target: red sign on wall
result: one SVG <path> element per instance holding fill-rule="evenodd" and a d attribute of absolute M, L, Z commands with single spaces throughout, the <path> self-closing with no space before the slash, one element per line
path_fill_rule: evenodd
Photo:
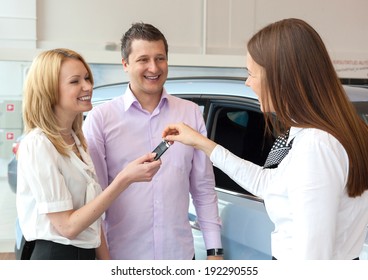
<path fill-rule="evenodd" d="M 14 139 L 15 137 L 15 136 L 13 132 L 7 132 L 6 135 L 6 140 L 16 140 Z"/>
<path fill-rule="evenodd" d="M 6 111 L 10 112 L 14 111 L 15 107 L 14 104 L 7 104 L 6 107 Z"/>

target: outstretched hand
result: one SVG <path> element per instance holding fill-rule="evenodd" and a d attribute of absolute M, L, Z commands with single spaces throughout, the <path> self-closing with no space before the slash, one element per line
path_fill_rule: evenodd
<path fill-rule="evenodd" d="M 171 143 L 176 142 L 174 141 L 180 142 L 187 145 L 192 146 L 197 149 L 201 150 L 205 152 L 208 157 L 217 144 L 195 130 L 189 126 L 183 123 L 177 123 L 175 124 L 171 124 L 167 126 L 164 130 L 162 134 L 163 138 Z"/>
<path fill-rule="evenodd" d="M 187 125 L 183 123 L 177 123 L 175 124 L 171 124 L 166 127 L 163 132 L 162 135 L 164 139 L 172 143 L 176 141 L 180 142 L 187 145 L 194 146 L 195 146 L 197 139 L 203 137 L 202 135 Z"/>

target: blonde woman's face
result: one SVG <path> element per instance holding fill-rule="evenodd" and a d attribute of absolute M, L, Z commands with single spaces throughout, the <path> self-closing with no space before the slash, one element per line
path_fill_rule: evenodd
<path fill-rule="evenodd" d="M 84 65 L 80 60 L 70 58 L 66 58 L 63 62 L 61 66 L 59 77 L 59 101 L 55 108 L 55 113 L 60 117 L 64 117 L 73 118 L 80 113 L 88 111 L 92 109 L 91 99 L 92 97 L 92 85 L 88 71 Z"/>
<path fill-rule="evenodd" d="M 246 79 L 245 85 L 251 88 L 255 93 L 258 97 L 258 98 L 262 112 L 270 112 L 274 111 L 273 108 L 272 104 L 270 100 L 268 100 L 268 106 L 267 104 L 263 104 L 263 98 L 268 97 L 267 93 L 264 93 L 262 89 L 262 83 L 263 67 L 262 67 L 254 61 L 249 53 L 248 53 L 246 58 L 246 62 L 248 74 L 247 81 Z"/>

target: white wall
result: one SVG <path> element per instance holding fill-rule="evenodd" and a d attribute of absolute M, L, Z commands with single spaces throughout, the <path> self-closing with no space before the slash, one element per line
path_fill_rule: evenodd
<path fill-rule="evenodd" d="M 94 67 L 104 82 L 115 68 L 118 72 L 113 72 L 113 80 L 123 79 L 120 67 L 110 67 L 120 64 L 119 40 L 123 32 L 129 28 L 132 22 L 139 21 L 151 22 L 164 32 L 169 42 L 169 63 L 171 67 L 201 66 L 206 67 L 221 67 L 239 69 L 245 66 L 245 44 L 249 37 L 260 28 L 271 22 L 290 17 L 298 17 L 306 20 L 312 24 L 323 38 L 330 52 L 339 75 L 343 78 L 368 79 L 368 38 L 367 34 L 368 18 L 366 14 L 368 7 L 368 0 L 280 0 L 276 1 L 266 0 L 129 0 L 9 0 L 0 0 L 0 98 L 20 97 L 24 71 L 29 63 L 37 53 L 44 49 L 59 47 L 73 48 L 83 54 L 87 61 L 102 67 Z M 113 50 L 106 50 L 106 46 L 111 46 Z"/>
<path fill-rule="evenodd" d="M 13 1 L 9 0 L 0 0 L 0 48 L 36 48 L 36 0 L 17 0 Z"/>
<path fill-rule="evenodd" d="M 123 31 L 127 30 L 132 22 L 143 21 L 152 23 L 161 29 L 169 41 L 172 65 L 219 66 L 240 67 L 244 64 L 245 42 L 257 30 L 270 22 L 289 17 L 298 17 L 306 20 L 314 26 L 324 39 L 335 61 L 341 62 L 351 60 L 357 60 L 363 65 L 368 66 L 368 37 L 365 30 L 368 25 L 366 13 L 368 6 L 368 0 L 280 0 L 276 1 L 264 0 L 142 0 L 77 0 L 0 0 L 0 60 L 16 59 L 27 60 L 31 59 L 37 49 L 43 49 L 64 46 L 73 48 L 85 54 L 90 62 L 103 63 L 119 63 L 120 57 L 118 50 L 111 52 L 104 50 L 109 43 L 118 45 Z M 31 42 L 36 39 L 36 50 Z M 366 72 L 358 74 L 367 78 Z"/>

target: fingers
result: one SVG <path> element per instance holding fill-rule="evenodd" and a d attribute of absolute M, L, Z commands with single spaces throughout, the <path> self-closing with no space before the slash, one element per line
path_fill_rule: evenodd
<path fill-rule="evenodd" d="M 157 153 L 149 153 L 147 154 L 146 154 L 136 159 L 135 162 L 137 162 L 139 164 L 150 162 L 152 162 L 153 161 L 156 154 Z"/>
<path fill-rule="evenodd" d="M 174 124 L 170 124 L 172 125 L 167 126 L 164 130 L 162 134 L 162 137 L 165 138 L 167 136 L 171 135 L 175 135 L 179 134 L 178 126 Z"/>
<path fill-rule="evenodd" d="M 180 136 L 182 132 L 186 125 L 183 123 L 178 123 L 174 124 L 171 124 L 167 126 L 164 130 L 162 134 L 163 139 L 164 139 L 170 142 L 170 144 L 173 144 L 175 140 L 176 142 L 178 139 L 178 137 L 176 136 Z"/>
<path fill-rule="evenodd" d="M 142 161 L 139 163 L 145 163 L 143 164 L 148 165 L 147 168 L 152 169 L 158 169 L 154 172 L 156 173 L 156 172 L 159 168 L 162 163 L 163 162 L 159 159 L 160 160 L 155 160 L 156 153 L 150 153 L 141 157 Z"/>
<path fill-rule="evenodd" d="M 150 159 L 150 161 L 149 162 L 145 162 L 144 167 L 146 169 L 145 171 L 146 177 L 145 181 L 151 181 L 158 170 L 159 170 L 162 163 L 161 159 L 157 160 L 154 160 L 154 157 L 155 153 L 152 153 L 148 155 Z M 152 154 L 153 156 L 153 157 L 151 156 Z"/>
<path fill-rule="evenodd" d="M 154 176 L 160 168 L 161 164 L 162 164 L 161 160 L 154 160 L 155 154 L 156 153 L 149 153 L 147 154 L 142 156 L 138 158 L 129 165 L 130 166 L 130 170 L 135 178 L 133 181 L 138 182 L 146 182 L 151 181 Z"/>

